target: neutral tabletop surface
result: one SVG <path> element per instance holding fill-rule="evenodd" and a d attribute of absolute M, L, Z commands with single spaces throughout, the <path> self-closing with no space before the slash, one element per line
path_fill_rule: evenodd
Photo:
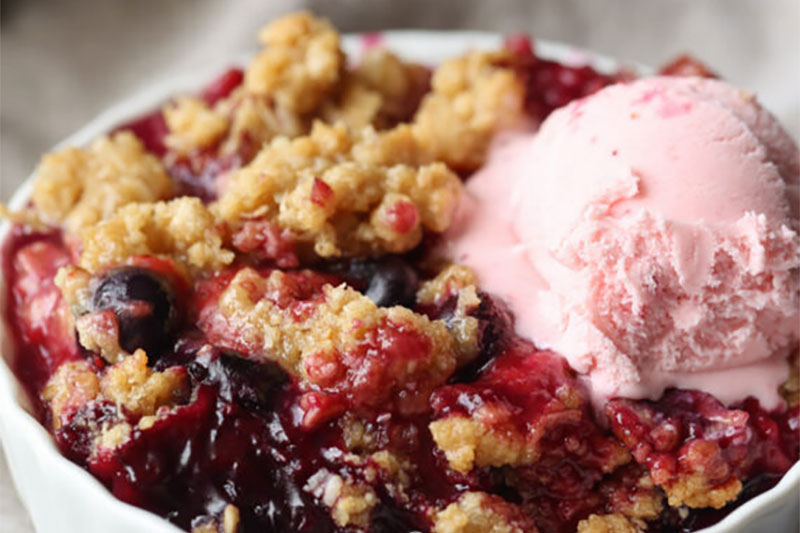
<path fill-rule="evenodd" d="M 304 5 L 330 18 L 343 32 L 396 28 L 475 29 L 503 32 L 526 31 L 542 38 L 563 41 L 626 60 L 656 65 L 685 50 L 693 53 L 734 84 L 757 93 L 761 101 L 781 119 L 796 139 L 800 136 L 800 2 L 796 0 L 602 0 L 270 0 L 140 0 L 133 2 L 122 0 L 3 0 L 0 28 L 0 199 L 5 200 L 34 167 L 41 153 L 92 118 L 110 104 L 175 71 L 187 71 L 206 62 L 227 58 L 256 48 L 255 36 L 258 26 L 279 14 Z M 29 533 L 33 529 L 13 490 L 3 457 L 0 453 L 0 533 Z"/>

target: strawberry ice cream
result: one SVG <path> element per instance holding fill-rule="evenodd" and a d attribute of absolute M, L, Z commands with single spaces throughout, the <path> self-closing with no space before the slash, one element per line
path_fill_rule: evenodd
<path fill-rule="evenodd" d="M 797 234 L 800 163 L 797 146 L 771 115 L 748 94 L 713 79 L 659 77 L 616 85 L 552 113 L 537 133 L 517 133 L 499 141 L 488 164 L 470 180 L 455 229 L 447 237 L 449 256 L 476 269 L 483 287 L 505 299 L 516 316 L 518 331 L 543 347 L 550 347 L 565 355 L 574 369 L 586 376 L 597 399 L 619 396 L 657 398 L 667 386 L 702 389 L 729 403 L 753 395 L 769 407 L 778 404 L 777 386 L 788 376 L 787 356 L 800 340 L 800 239 Z"/>

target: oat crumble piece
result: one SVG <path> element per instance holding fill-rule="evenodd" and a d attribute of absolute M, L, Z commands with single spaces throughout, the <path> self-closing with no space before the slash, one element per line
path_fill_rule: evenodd
<path fill-rule="evenodd" d="M 219 528 L 217 522 L 214 520 L 209 520 L 201 523 L 197 525 L 192 528 L 191 533 L 219 533 Z"/>
<path fill-rule="evenodd" d="M 320 109 L 320 116 L 324 121 L 332 124 L 340 121 L 352 128 L 359 128 L 369 125 L 382 129 L 410 120 L 422 96 L 429 88 L 429 70 L 419 65 L 402 62 L 397 56 L 385 49 L 374 48 L 365 52 L 355 69 L 344 74 L 338 93 L 335 98 L 327 100 Z"/>
<path fill-rule="evenodd" d="M 426 306 L 442 305 L 452 297 L 456 298 L 455 308 L 445 322 L 448 328 L 455 338 L 458 349 L 458 361 L 459 367 L 474 359 L 479 352 L 480 326 L 479 320 L 471 314 L 477 310 L 481 303 L 477 288 L 477 278 L 472 270 L 464 266 L 453 264 L 441 270 L 436 277 L 421 284 L 417 294 L 417 301 L 419 305 Z"/>
<path fill-rule="evenodd" d="M 570 391 L 568 386 L 558 391 L 562 396 L 559 401 L 560 407 L 552 407 L 553 413 L 541 413 L 535 425 L 524 430 L 519 427 L 517 417 L 514 412 L 501 402 L 484 402 L 469 415 L 457 413 L 431 422 L 429 428 L 436 444 L 444 453 L 452 469 L 461 472 L 467 472 L 476 467 L 495 466 L 521 466 L 533 464 L 539 458 L 541 453 L 539 442 L 552 425 L 578 423 L 583 416 L 580 409 L 582 401 L 575 391 Z"/>
<path fill-rule="evenodd" d="M 102 136 L 85 148 L 68 148 L 46 155 L 39 164 L 31 198 L 39 216 L 50 222 L 62 223 L 67 231 L 74 234 L 116 213 L 122 206 L 135 202 L 150 202 L 164 199 L 172 195 L 172 184 L 159 160 L 145 150 L 141 142 L 131 132 L 119 132 L 110 137 Z"/>
<path fill-rule="evenodd" d="M 436 514 L 434 518 L 433 533 L 536 533 L 537 529 L 532 519 L 525 514 L 522 510 L 499 497 L 480 492 L 466 492 L 460 496 L 458 500 Z"/>
<path fill-rule="evenodd" d="M 649 474 L 644 468 L 632 463 L 615 472 L 612 477 L 601 482 L 598 488 L 600 492 L 611 505 L 609 510 L 633 520 L 652 520 L 658 518 L 665 506 L 664 494 L 653 482 Z M 617 483 L 620 478 L 624 479 L 622 483 Z"/>
<path fill-rule="evenodd" d="M 129 441 L 131 436 L 132 428 L 129 423 L 123 422 L 111 424 L 104 424 L 99 434 L 94 441 L 92 454 L 97 455 L 114 449 Z"/>
<path fill-rule="evenodd" d="M 344 55 L 340 49 L 338 32 L 325 20 L 315 17 L 306 11 L 284 16 L 264 28 L 258 38 L 265 47 L 252 61 L 245 72 L 243 84 L 211 108 L 206 104 L 203 113 L 214 116 L 214 123 L 221 118 L 227 123 L 227 131 L 220 144 L 221 153 L 243 155 L 246 162 L 265 143 L 277 136 L 294 137 L 308 133 L 313 118 L 320 115 L 322 107 L 331 107 L 333 98 L 342 91 L 343 77 L 347 76 Z M 358 110 L 364 103 L 360 100 L 347 102 L 351 108 L 347 113 L 364 115 L 364 111 Z M 201 147 L 195 143 L 193 149 Z"/>
<path fill-rule="evenodd" d="M 452 168 L 465 172 L 473 170 L 483 163 L 494 133 L 503 128 L 517 126 L 524 118 L 524 88 L 513 71 L 505 66 L 510 59 L 507 51 L 487 52 L 475 52 L 444 62 L 434 72 L 431 92 L 423 100 L 413 122 L 414 133 L 420 144 L 430 150 L 434 159 L 442 161 Z"/>
<path fill-rule="evenodd" d="M 58 270 L 54 279 L 54 283 L 61 292 L 65 302 L 69 305 L 73 316 L 79 316 L 89 308 L 89 302 L 91 298 L 91 291 L 89 287 L 91 279 L 91 274 L 82 268 L 71 265 L 67 265 Z"/>
<path fill-rule="evenodd" d="M 286 109 L 280 108 L 269 98 L 247 93 L 242 87 L 234 90 L 230 97 L 219 102 L 214 107 L 214 113 L 219 116 L 224 116 L 229 122 L 227 135 L 220 141 L 220 153 L 225 154 L 242 154 L 247 162 L 264 144 L 277 136 L 294 137 L 308 133 L 309 119 L 303 116 L 299 116 Z"/>
<path fill-rule="evenodd" d="M 643 523 L 638 525 L 621 514 L 613 514 L 601 515 L 593 514 L 578 523 L 577 533 L 640 533 L 647 530 Z"/>
<path fill-rule="evenodd" d="M 298 241 L 310 243 L 320 257 L 368 255 L 387 252 L 398 253 L 410 250 L 420 242 L 423 229 L 435 232 L 444 231 L 451 223 L 461 189 L 461 181 L 441 163 L 413 166 L 388 160 L 382 136 L 369 129 L 355 133 L 343 125 L 333 126 L 316 123 L 310 135 L 294 139 L 278 138 L 258 154 L 251 163 L 234 174 L 218 201 L 212 208 L 221 218 L 234 225 L 247 219 L 267 218 L 292 231 Z"/>
<path fill-rule="evenodd" d="M 84 314 L 76 313 L 74 320 L 74 325 L 80 344 L 88 350 L 99 353 L 107 362 L 117 363 L 129 355 L 119 344 L 119 326 L 117 318 L 112 309 L 98 312 Z"/>
<path fill-rule="evenodd" d="M 166 406 L 170 407 L 176 405 L 186 399 L 188 391 L 187 374 L 182 368 L 169 368 L 161 372 L 154 371 L 147 366 L 147 356 L 143 350 L 137 350 L 134 354 L 121 360 L 106 370 L 100 381 L 100 389 L 104 397 L 123 407 L 130 413 L 136 416 L 146 416 L 155 414 L 159 408 Z"/>
<path fill-rule="evenodd" d="M 339 47 L 339 35 L 329 23 L 306 12 L 299 12 L 277 19 L 262 30 L 259 39 L 265 47 L 251 62 L 245 72 L 243 84 L 226 97 L 212 105 L 197 98 L 180 98 L 176 105 L 165 106 L 163 113 L 170 132 L 166 140 L 167 145 L 179 155 L 219 145 L 221 154 L 237 154 L 247 161 L 263 144 L 278 135 L 293 137 L 307 133 L 313 116 L 317 114 L 318 109 L 338 91 L 344 74 L 344 56 Z"/>
<path fill-rule="evenodd" d="M 394 485 L 390 488 L 402 491 L 406 489 L 410 484 L 410 478 L 409 473 L 414 467 L 410 460 L 388 450 L 381 450 L 370 455 L 370 460 L 392 480 Z"/>
<path fill-rule="evenodd" d="M 178 97 L 175 102 L 164 107 L 163 114 L 170 132 L 165 139 L 166 146 L 179 153 L 186 153 L 196 148 L 204 148 L 212 145 L 220 139 L 226 132 L 229 126 L 227 118 L 211 109 L 204 101 L 193 97 Z"/>
<path fill-rule="evenodd" d="M 223 512 L 223 533 L 235 533 L 239 530 L 240 514 L 239 508 L 234 505 L 227 504 Z"/>
<path fill-rule="evenodd" d="M 577 462 L 587 459 L 589 468 L 600 474 L 608 474 L 631 460 L 630 453 L 615 439 L 602 435 L 590 418 L 587 399 L 579 382 L 563 359 L 552 352 L 538 350 L 526 341 L 518 340 L 506 346 L 481 371 L 476 380 L 465 383 L 454 383 L 437 389 L 432 396 L 431 405 L 435 414 L 428 426 L 436 446 L 444 453 L 452 469 L 465 474 L 474 468 L 508 466 L 521 468 L 523 475 L 537 483 L 549 483 L 549 465 L 572 457 Z"/>
<path fill-rule="evenodd" d="M 429 428 L 436 444 L 444 453 L 451 468 L 459 472 L 469 472 L 475 467 L 532 464 L 538 457 L 538 450 L 535 444 L 528 445 L 525 438 L 516 430 L 504 428 L 495 429 L 492 422 L 485 424 L 480 421 L 484 416 L 491 421 L 494 414 L 493 410 L 484 410 L 471 418 L 464 416 L 452 416 L 431 422 Z"/>
<path fill-rule="evenodd" d="M 369 298 L 347 286 L 323 286 L 319 295 L 309 300 L 298 301 L 292 280 L 286 273 L 275 270 L 266 278 L 250 268 L 244 268 L 235 275 L 216 301 L 200 311 L 200 326 L 212 341 L 235 350 L 251 358 L 275 361 L 287 371 L 318 390 L 346 395 L 357 405 L 379 405 L 393 397 L 400 412 L 415 412 L 427 405 L 427 394 L 449 376 L 455 368 L 454 341 L 444 325 L 403 307 L 382 308 L 375 305 Z M 391 348 L 392 335 L 399 335 L 398 348 Z M 378 351 L 368 348 L 375 342 L 383 343 Z M 370 373 L 372 380 L 358 378 L 364 372 Z"/>
<path fill-rule="evenodd" d="M 198 198 L 184 197 L 167 202 L 132 204 L 119 209 L 115 215 L 85 230 L 82 235 L 83 250 L 78 265 L 91 272 L 122 264 L 130 257 L 146 255 L 171 257 L 190 267 L 198 269 L 218 269 L 232 262 L 235 254 L 223 247 L 223 236 L 217 221 Z"/>
<path fill-rule="evenodd" d="M 709 507 L 720 509 L 737 498 L 743 487 L 742 483 L 737 477 L 732 477 L 720 484 L 712 484 L 704 473 L 686 474 L 678 475 L 678 478 L 669 482 L 663 487 L 667 495 L 670 506 L 677 507 L 684 505 L 691 508 L 700 508 Z"/>
<path fill-rule="evenodd" d="M 800 348 L 798 348 L 790 359 L 790 373 L 788 378 L 780 387 L 779 391 L 782 397 L 786 402 L 789 408 L 797 407 L 800 403 Z"/>
<path fill-rule="evenodd" d="M 42 390 L 41 395 L 42 399 L 50 404 L 50 408 L 53 428 L 58 429 L 65 423 L 71 414 L 97 397 L 100 391 L 100 383 L 98 377 L 87 361 L 80 360 L 67 362 L 61 365 Z"/>
<path fill-rule="evenodd" d="M 442 304 L 448 299 L 462 290 L 471 288 L 474 290 L 477 286 L 477 277 L 473 270 L 466 266 L 455 264 L 450 264 L 440 270 L 440 272 L 433 278 L 422 283 L 417 293 L 417 302 L 424 305 Z"/>
<path fill-rule="evenodd" d="M 323 469 L 311 476 L 307 482 L 304 490 L 313 494 L 331 511 L 331 516 L 336 524 L 340 527 L 353 526 L 366 529 L 369 525 L 370 513 L 378 502 L 378 498 L 373 489 L 365 484 L 347 480 L 338 475 Z"/>
<path fill-rule="evenodd" d="M 217 518 L 211 518 L 207 517 L 200 523 L 192 527 L 191 533 L 235 533 L 239 532 L 240 514 L 238 507 L 232 504 L 227 504 L 222 512 L 221 521 Z"/>
<path fill-rule="evenodd" d="M 339 47 L 339 34 L 326 20 L 314 17 L 311 13 L 305 11 L 289 15 L 276 20 L 265 27 L 259 34 L 259 40 L 265 47 L 253 61 L 245 74 L 244 87 L 249 92 L 274 98 L 279 105 L 297 113 L 306 113 L 316 109 L 326 94 L 338 83 L 344 64 L 344 57 Z"/>

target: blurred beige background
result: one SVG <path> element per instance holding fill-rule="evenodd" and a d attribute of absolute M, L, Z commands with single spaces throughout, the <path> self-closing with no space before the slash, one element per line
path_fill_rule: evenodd
<path fill-rule="evenodd" d="M 795 138 L 800 137 L 800 0 L 295 0 L 2 0 L 0 19 L 0 199 L 5 200 L 34 167 L 40 154 L 116 101 L 175 71 L 187 71 L 208 61 L 224 59 L 255 48 L 255 32 L 262 23 L 279 14 L 304 5 L 329 18 L 344 32 L 393 28 L 474 29 L 504 32 L 527 31 L 541 38 L 564 41 L 622 59 L 655 65 L 688 50 L 736 85 L 757 92 L 762 102 L 782 120 Z M 32 528 L 14 495 L 0 455 L 0 533 L 28 533 Z"/>

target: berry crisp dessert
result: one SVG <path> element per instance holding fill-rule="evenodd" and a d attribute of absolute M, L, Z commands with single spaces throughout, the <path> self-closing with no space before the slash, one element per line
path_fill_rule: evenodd
<path fill-rule="evenodd" d="M 275 20 L 258 35 L 263 47 L 245 70 L 233 68 L 194 94 L 177 95 L 160 109 L 116 128 L 90 144 L 46 154 L 38 167 L 28 208 L 3 214 L 13 222 L 2 255 L 7 298 L 4 318 L 14 341 L 13 368 L 64 456 L 84 468 L 124 502 L 146 509 L 192 533 L 277 532 L 593 533 L 680 532 L 702 529 L 773 485 L 799 459 L 798 357 L 800 334 L 800 162 L 797 145 L 751 94 L 730 87 L 691 57 L 680 57 L 649 78 L 624 70 L 611 74 L 540 58 L 527 36 L 513 36 L 494 51 L 471 51 L 436 66 L 405 63 L 370 35 L 359 58 L 346 58 L 334 27 L 304 11 Z"/>

